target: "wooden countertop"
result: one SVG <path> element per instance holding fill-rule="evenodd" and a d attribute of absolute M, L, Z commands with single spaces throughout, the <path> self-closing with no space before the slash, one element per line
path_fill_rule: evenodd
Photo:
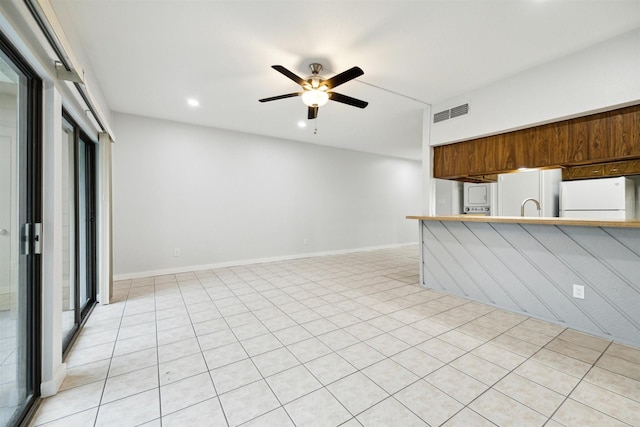
<path fill-rule="evenodd" d="M 517 217 L 495 216 L 469 215 L 453 215 L 449 216 L 407 216 L 406 219 L 411 219 L 429 221 L 451 221 L 474 222 L 497 223 L 539 224 L 553 225 L 576 226 L 615 227 L 640 228 L 640 220 L 636 219 L 632 220 L 598 220 L 578 219 L 551 217 L 538 218 L 534 217 Z"/>

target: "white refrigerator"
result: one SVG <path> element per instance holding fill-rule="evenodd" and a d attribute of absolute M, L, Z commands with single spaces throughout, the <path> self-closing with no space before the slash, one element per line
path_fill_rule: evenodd
<path fill-rule="evenodd" d="M 633 181 L 623 177 L 615 178 L 608 178 L 590 179 L 564 182 L 560 182 L 560 217 L 583 219 L 635 219 L 635 190 Z"/>

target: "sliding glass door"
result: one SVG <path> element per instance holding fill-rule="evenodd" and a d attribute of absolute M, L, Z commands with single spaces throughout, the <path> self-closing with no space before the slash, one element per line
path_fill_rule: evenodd
<path fill-rule="evenodd" d="M 63 133 L 62 149 L 63 166 L 63 254 L 62 258 L 63 282 L 62 304 L 63 350 L 66 354 L 82 323 L 95 303 L 96 297 L 96 225 L 95 221 L 96 209 L 96 145 L 79 128 L 69 116 L 64 114 L 62 127 Z"/>
<path fill-rule="evenodd" d="M 77 264 L 78 308 L 80 316 L 80 321 L 84 320 L 96 299 L 96 206 L 96 181 L 95 176 L 96 154 L 95 145 L 84 135 L 80 133 L 77 143 L 77 201 L 76 205 L 77 209 Z"/>
<path fill-rule="evenodd" d="M 40 131 L 41 115 L 41 82 L 0 33 L 0 426 L 15 425 L 23 419 L 38 395 L 40 356 L 40 310 L 39 299 L 40 275 L 41 189 Z"/>
<path fill-rule="evenodd" d="M 62 329 L 64 344 L 68 343 L 75 332 L 76 326 L 76 301 L 75 247 L 75 170 L 75 135 L 74 126 L 63 118 L 62 133 L 62 225 L 63 230 L 62 237 L 62 311 Z M 63 344 L 63 349 L 67 347 Z"/>

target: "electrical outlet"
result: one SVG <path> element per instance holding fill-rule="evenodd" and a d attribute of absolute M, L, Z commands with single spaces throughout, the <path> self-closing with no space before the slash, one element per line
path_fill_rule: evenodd
<path fill-rule="evenodd" d="M 174 257 L 178 257 L 181 256 L 181 250 L 179 248 L 175 248 L 174 251 Z"/>
<path fill-rule="evenodd" d="M 581 285 L 573 284 L 573 296 L 574 298 L 583 299 L 585 298 L 585 290 L 583 285 Z"/>

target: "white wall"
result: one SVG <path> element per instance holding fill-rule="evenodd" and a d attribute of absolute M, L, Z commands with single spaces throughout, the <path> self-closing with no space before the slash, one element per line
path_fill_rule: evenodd
<path fill-rule="evenodd" d="M 252 260 L 417 242 L 416 222 L 404 218 L 420 209 L 421 166 L 419 162 L 191 125 L 115 113 L 114 128 L 119 139 L 113 147 L 114 242 L 114 275 L 121 278 Z M 174 257 L 174 248 L 179 248 L 182 256 Z"/>
<path fill-rule="evenodd" d="M 640 99 L 640 30 L 635 30 L 577 53 L 527 71 L 484 88 L 454 98 L 431 107 L 434 113 L 468 102 L 470 110 L 468 115 L 432 125 L 430 132 L 430 145 L 439 145 L 488 135 L 586 114 L 619 106 L 636 104 Z"/>

